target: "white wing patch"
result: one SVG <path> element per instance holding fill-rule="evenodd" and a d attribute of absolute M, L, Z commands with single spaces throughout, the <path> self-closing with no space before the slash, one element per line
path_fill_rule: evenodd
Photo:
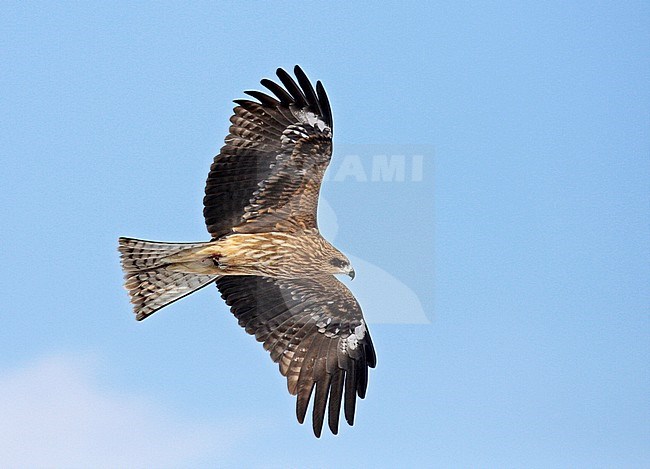
<path fill-rule="evenodd" d="M 358 347 L 359 343 L 365 336 L 367 331 L 364 320 L 361 320 L 360 325 L 356 326 L 353 333 L 349 335 L 346 339 L 341 341 L 341 348 L 342 352 L 347 353 L 348 350 L 354 350 Z"/>
<path fill-rule="evenodd" d="M 316 129 L 322 132 L 328 127 L 325 121 L 323 121 L 321 117 L 310 111 L 302 109 L 298 110 L 292 110 L 294 115 L 299 119 L 301 123 L 307 124 Z"/>

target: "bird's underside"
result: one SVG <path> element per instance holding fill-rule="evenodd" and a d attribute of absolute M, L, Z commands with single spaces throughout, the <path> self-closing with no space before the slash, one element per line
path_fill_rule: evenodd
<path fill-rule="evenodd" d="M 168 265 L 168 269 L 181 272 L 217 275 L 260 275 L 278 278 L 299 278 L 342 273 L 350 275 L 354 273 L 346 258 L 319 234 L 316 229 L 291 232 L 234 233 L 222 237 L 214 241 L 202 244 L 197 247 L 190 247 L 163 259 Z M 342 265 L 332 265 L 331 259 L 339 259 Z"/>
<path fill-rule="evenodd" d="M 281 68 L 277 73 L 284 87 L 266 79 L 261 81 L 275 96 L 256 91 L 245 92 L 257 100 L 237 100 L 225 144 L 212 164 L 206 185 L 204 215 L 212 241 L 192 243 L 164 243 L 125 238 L 119 240 L 125 282 L 138 320 L 144 319 L 165 306 L 214 282 L 242 327 L 265 346 L 287 380 L 289 393 L 297 395 L 297 417 L 302 424 L 313 393 L 313 432 L 319 437 L 326 413 L 329 427 L 336 435 L 342 405 L 347 423 L 353 424 L 357 396 L 365 397 L 369 367 L 376 366 L 375 352 L 359 305 L 350 291 L 334 275 L 355 275 L 349 260 L 319 234 L 316 215 L 320 185 L 331 156 L 332 117 L 328 99 L 319 81 L 314 89 L 302 70 L 295 67 L 297 82 Z"/>

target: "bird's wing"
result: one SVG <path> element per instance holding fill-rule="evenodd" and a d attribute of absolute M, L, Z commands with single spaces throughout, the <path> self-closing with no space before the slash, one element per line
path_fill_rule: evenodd
<path fill-rule="evenodd" d="M 339 416 L 342 402 L 347 423 L 353 425 L 356 397 L 365 398 L 368 376 L 368 367 L 374 368 L 376 364 L 375 351 L 358 302 L 347 288 L 333 276 L 298 279 L 283 279 L 255 276 L 225 276 L 218 279 L 216 283 L 223 297 L 246 332 L 255 336 L 270 353 L 273 360 L 279 364 L 280 372 L 287 377 L 289 393 L 297 396 L 296 412 L 299 422 L 303 423 L 312 392 L 315 388 L 313 403 L 313 429 L 316 436 L 320 436 L 328 402 L 328 425 L 335 435 L 338 431 Z"/>
<path fill-rule="evenodd" d="M 260 82 L 273 93 L 275 98 L 258 91 L 245 92 L 257 100 L 236 100 L 229 133 L 222 148 L 212 164 L 206 185 L 204 201 L 204 214 L 208 230 L 214 239 L 231 232 L 294 231 L 317 228 L 316 215 L 319 191 L 324 172 L 330 160 L 332 151 L 332 116 L 329 101 L 321 83 L 317 82 L 315 90 L 301 68 L 296 66 L 294 70 L 298 83 L 283 69 L 278 69 L 277 74 L 284 87 L 265 78 Z"/>

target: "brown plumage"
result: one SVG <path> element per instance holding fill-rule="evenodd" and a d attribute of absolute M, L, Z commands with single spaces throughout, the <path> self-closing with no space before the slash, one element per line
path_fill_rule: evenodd
<path fill-rule="evenodd" d="M 139 321 L 167 305 L 211 283 L 215 283 L 242 327 L 264 345 L 287 379 L 289 393 L 297 396 L 297 418 L 302 423 L 313 394 L 313 429 L 316 436 L 320 436 L 326 413 L 330 430 L 337 434 L 341 405 L 347 422 L 353 424 L 357 396 L 365 397 L 369 368 L 376 365 L 375 352 L 359 306 L 353 295 L 334 275 L 344 274 L 354 278 L 354 272 L 347 258 L 320 235 L 316 216 L 320 186 L 332 153 L 332 116 L 329 101 L 320 81 L 314 87 L 297 65 L 294 70 L 298 83 L 284 70 L 278 69 L 277 74 L 283 86 L 266 79 L 261 82 L 274 96 L 257 91 L 245 92 L 256 100 L 237 100 L 228 136 L 210 168 L 204 198 L 204 214 L 211 241 L 202 243 L 162 243 L 120 237 L 119 244 L 127 289 Z"/>

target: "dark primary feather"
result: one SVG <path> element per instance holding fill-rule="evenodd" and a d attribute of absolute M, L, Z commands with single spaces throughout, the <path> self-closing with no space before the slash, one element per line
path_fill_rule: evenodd
<path fill-rule="evenodd" d="M 261 82 L 275 97 L 259 91 L 244 92 L 258 101 L 236 100 L 229 133 L 222 148 L 212 164 L 206 184 L 204 203 L 204 214 L 208 230 L 214 239 L 231 232 L 292 231 L 315 228 L 318 194 L 323 175 L 331 157 L 332 117 L 328 99 L 319 81 L 315 90 L 303 71 L 296 66 L 297 83 L 285 70 L 278 69 L 277 74 L 283 86 L 265 78 Z M 305 112 L 311 112 L 315 117 L 306 116 Z"/>
<path fill-rule="evenodd" d="M 319 101 L 312 85 L 308 78 L 304 72 L 300 67 L 297 66 L 294 68 L 294 72 L 303 91 L 305 95 L 310 110 L 315 113 L 319 115 L 324 115 L 320 107 Z"/>
<path fill-rule="evenodd" d="M 268 79 L 262 79 L 261 84 L 267 88 L 276 95 L 276 96 L 284 106 L 288 106 L 291 104 L 295 104 L 294 100 L 290 94 L 286 90 L 276 83 Z"/>
<path fill-rule="evenodd" d="M 276 107 L 280 105 L 280 102 L 265 93 L 259 91 L 253 90 L 247 90 L 249 91 L 244 91 L 244 93 L 258 100 L 262 105 L 270 107 Z M 235 101 L 236 103 L 239 101 Z M 241 100 L 244 101 L 246 100 Z"/>
<path fill-rule="evenodd" d="M 342 404 L 347 423 L 353 424 L 357 396 L 363 398 L 366 392 L 368 367 L 375 367 L 376 361 L 373 345 L 365 325 L 360 307 L 348 289 L 333 276 L 327 276 L 299 279 L 283 279 L 255 276 L 225 276 L 218 279 L 216 283 L 224 299 L 247 332 L 254 335 L 271 354 L 272 359 L 279 363 L 280 371 L 287 379 L 289 393 L 297 395 L 296 408 L 297 419 L 303 423 L 310 400 L 313 402 L 312 417 L 314 434 L 320 436 L 327 409 L 328 426 L 335 435 L 338 431 L 339 416 Z M 357 338 L 356 347 L 351 347 L 353 337 Z"/>
<path fill-rule="evenodd" d="M 332 113 L 328 97 L 322 84 L 319 80 L 317 83 L 316 89 L 321 110 L 323 116 L 330 127 L 330 128 L 333 133 L 333 122 Z"/>
<path fill-rule="evenodd" d="M 284 70 L 282 68 L 278 68 L 276 72 L 277 76 L 278 76 L 288 92 L 290 93 L 296 105 L 301 108 L 307 108 L 307 102 L 305 96 L 303 92 L 298 86 L 291 76 Z"/>

